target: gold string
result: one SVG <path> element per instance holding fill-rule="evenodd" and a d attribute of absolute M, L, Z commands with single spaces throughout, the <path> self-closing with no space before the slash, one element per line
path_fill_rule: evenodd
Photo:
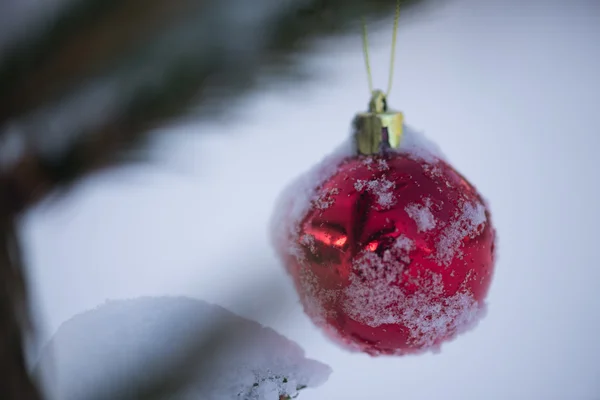
<path fill-rule="evenodd" d="M 397 39 L 398 22 L 400 10 L 400 0 L 397 0 L 394 21 L 390 62 L 390 66 L 386 96 L 389 96 L 392 87 L 394 71 L 395 52 Z M 374 91 L 369 56 L 368 35 L 366 21 L 364 17 L 362 18 L 363 34 L 362 36 L 363 40 L 363 51 L 367 73 L 369 90 L 372 95 Z"/>
<path fill-rule="evenodd" d="M 372 94 L 374 90 L 373 88 L 372 75 L 371 71 L 369 58 L 368 39 L 368 35 L 366 22 L 364 17 L 362 18 L 363 34 L 362 36 L 363 40 L 363 53 L 366 66 L 368 83 L 369 87 L 369 92 Z"/>

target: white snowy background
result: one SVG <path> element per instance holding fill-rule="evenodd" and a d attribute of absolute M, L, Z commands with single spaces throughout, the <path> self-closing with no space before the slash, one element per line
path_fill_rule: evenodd
<path fill-rule="evenodd" d="M 535 0 L 456 0 L 400 23 L 395 83 L 389 104 L 405 113 L 408 123 L 438 143 L 455 167 L 467 176 L 490 202 L 499 238 L 499 257 L 489 300 L 489 314 L 475 330 L 444 346 L 441 354 L 402 358 L 377 358 L 347 353 L 329 342 L 304 315 L 289 280 L 277 262 L 268 238 L 268 223 L 276 197 L 289 180 L 312 165 L 344 139 L 354 112 L 365 109 L 368 96 L 359 32 L 353 37 L 324 42 L 304 66 L 314 77 L 309 83 L 268 86 L 262 93 L 244 99 L 227 121 L 210 121 L 173 129 L 158 138 L 150 165 L 113 170 L 88 179 L 65 198 L 43 204 L 26 216 L 22 229 L 39 311 L 42 341 L 48 340 L 64 321 L 109 299 L 124 299 L 142 296 L 183 295 L 213 302 L 260 322 L 302 345 L 308 356 L 330 365 L 334 371 L 325 385 L 301 394 L 303 400 L 341 399 L 466 400 L 591 400 L 600 399 L 600 310 L 598 249 L 600 214 L 598 151 L 600 147 L 600 3 L 596 0 L 549 1 Z M 371 33 L 375 85 L 386 85 L 392 15 L 388 25 L 383 24 Z M 261 291 L 245 299 L 243 309 L 235 293 L 270 276 L 279 281 L 280 307 L 270 314 L 262 313 Z M 81 362 L 87 368 L 97 368 L 93 363 Z"/>

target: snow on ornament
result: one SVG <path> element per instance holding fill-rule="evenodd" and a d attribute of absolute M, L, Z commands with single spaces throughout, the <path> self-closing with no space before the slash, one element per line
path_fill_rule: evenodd
<path fill-rule="evenodd" d="M 495 234 L 487 205 L 475 188 L 445 160 L 436 147 L 417 132 L 404 125 L 403 114 L 387 110 L 385 94 L 374 90 L 368 112 L 356 115 L 352 138 L 310 171 L 300 177 L 284 191 L 272 221 L 272 235 L 277 252 L 292 278 L 306 313 L 327 334 L 345 347 L 373 355 L 405 355 L 438 350 L 442 343 L 473 327 L 486 311 L 485 299 L 493 276 Z"/>

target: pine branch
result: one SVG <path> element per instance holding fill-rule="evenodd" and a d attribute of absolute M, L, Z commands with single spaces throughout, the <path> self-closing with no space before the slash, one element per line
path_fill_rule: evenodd
<path fill-rule="evenodd" d="M 140 143 L 149 131 L 185 114 L 217 114 L 227 109 L 226 105 L 246 91 L 256 89 L 257 78 L 269 70 L 269 80 L 293 76 L 299 54 L 310 50 L 314 39 L 358 29 L 360 15 L 379 17 L 392 15 L 395 0 L 373 0 L 368 2 L 356 0 L 266 0 L 250 2 L 243 0 L 77 0 L 47 31 L 31 39 L 15 43 L 0 71 L 0 137 L 12 135 L 20 142 L 24 154 L 32 154 L 38 161 L 39 177 L 47 188 L 70 182 L 94 168 L 116 161 L 124 149 Z M 416 0 L 403 0 L 408 5 Z"/>

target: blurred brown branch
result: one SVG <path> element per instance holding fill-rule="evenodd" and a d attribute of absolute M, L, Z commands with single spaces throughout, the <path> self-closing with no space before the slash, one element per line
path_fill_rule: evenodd
<path fill-rule="evenodd" d="M 0 354 L 0 399 L 34 400 L 41 398 L 27 373 L 23 353 L 23 337 L 27 319 L 27 293 L 23 278 L 23 266 L 18 256 L 15 229 L 18 216 L 49 193 L 84 176 L 90 171 L 121 159 L 127 150 L 142 143 L 149 130 L 186 114 L 216 114 L 244 91 L 256 89 L 257 78 L 268 73 L 270 78 L 293 76 L 299 55 L 309 50 L 314 39 L 358 29 L 359 17 L 378 18 L 392 16 L 395 0 L 73 0 L 57 3 L 57 12 L 39 20 L 26 35 L 15 36 L 0 55 L 0 258 Z M 10 11 L 9 4 L 0 6 L 0 13 Z M 404 6 L 424 1 L 403 0 Z"/>

